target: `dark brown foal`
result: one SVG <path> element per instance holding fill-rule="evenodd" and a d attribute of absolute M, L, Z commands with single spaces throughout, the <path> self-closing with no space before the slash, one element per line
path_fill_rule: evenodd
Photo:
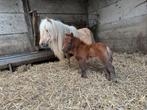
<path fill-rule="evenodd" d="M 68 34 L 66 34 L 66 35 L 63 42 L 63 51 L 67 56 L 69 60 L 69 54 L 71 54 L 76 58 L 79 63 L 79 66 L 81 70 L 81 77 L 87 78 L 85 77 L 87 77 L 86 72 L 86 61 L 92 58 L 96 58 L 104 67 L 105 75 L 108 80 L 113 80 L 111 79 L 115 78 L 115 70 L 113 65 L 112 64 L 112 53 L 109 47 L 102 43 L 94 43 L 90 45 L 88 45 L 83 42 L 79 39 L 75 37 L 74 37 L 72 33 Z"/>

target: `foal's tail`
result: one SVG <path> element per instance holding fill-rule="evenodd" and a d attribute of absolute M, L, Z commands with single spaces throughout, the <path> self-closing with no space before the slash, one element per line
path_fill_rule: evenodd
<path fill-rule="evenodd" d="M 111 49 L 107 46 L 106 46 L 108 57 L 108 61 L 110 61 L 112 63 L 113 60 L 112 53 Z"/>

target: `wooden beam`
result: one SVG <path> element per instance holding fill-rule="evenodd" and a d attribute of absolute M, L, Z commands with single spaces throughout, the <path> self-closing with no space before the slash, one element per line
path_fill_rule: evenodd
<path fill-rule="evenodd" d="M 25 64 L 29 64 L 38 62 L 48 60 L 55 57 L 54 56 L 54 55 L 52 51 L 48 50 L 44 50 L 42 51 L 38 51 L 27 53 L 18 54 L 5 56 L 0 57 L 0 70 L 9 68 L 10 64 L 11 64 L 12 67 L 21 65 Z"/>
<path fill-rule="evenodd" d="M 33 10 L 28 13 L 31 15 L 32 20 L 32 24 L 34 39 L 34 45 L 35 47 L 39 47 L 40 34 L 39 29 L 39 16 L 37 12 L 37 10 Z"/>

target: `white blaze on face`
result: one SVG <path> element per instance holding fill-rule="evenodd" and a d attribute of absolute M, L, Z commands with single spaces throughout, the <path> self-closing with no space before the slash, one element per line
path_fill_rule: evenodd
<path fill-rule="evenodd" d="M 44 29 L 44 30 L 40 32 L 40 37 L 41 35 L 40 40 L 40 44 L 41 42 L 44 43 L 48 43 L 50 41 L 51 37 L 49 31 L 46 29 Z"/>
<path fill-rule="evenodd" d="M 50 22 L 46 19 L 45 19 L 41 21 L 40 26 L 40 38 L 39 45 L 42 45 L 42 43 L 47 44 L 48 44 L 49 40 L 50 42 L 52 38 L 51 39 L 52 31 L 51 22 Z"/>

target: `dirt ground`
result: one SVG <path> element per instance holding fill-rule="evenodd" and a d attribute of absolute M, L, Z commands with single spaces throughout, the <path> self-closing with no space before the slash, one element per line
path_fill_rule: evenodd
<path fill-rule="evenodd" d="M 116 70 L 118 83 L 114 83 L 106 80 L 106 79 L 102 73 L 93 69 L 89 69 L 87 72 L 88 78 L 84 79 L 80 77 L 78 65 L 76 61 L 72 57 L 72 63 L 70 69 L 67 63 L 67 61 L 63 62 L 52 62 L 34 65 L 32 66 L 22 66 L 17 69 L 14 73 L 9 73 L 9 71 L 0 71 L 0 110 L 147 110 L 147 55 L 137 54 L 120 54 L 116 53 L 112 56 L 114 56 L 114 60 L 113 64 L 114 64 Z"/>

